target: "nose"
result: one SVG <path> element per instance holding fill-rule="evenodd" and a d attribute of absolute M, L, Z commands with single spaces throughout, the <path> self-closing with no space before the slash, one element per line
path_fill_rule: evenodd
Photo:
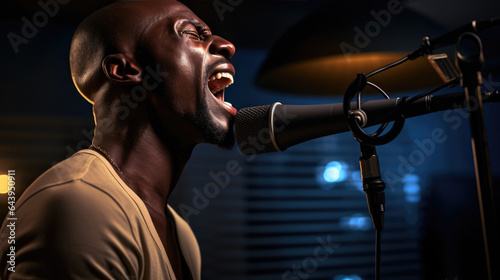
<path fill-rule="evenodd" d="M 213 41 L 212 41 L 209 49 L 210 53 L 217 55 L 221 55 L 227 59 L 229 59 L 234 55 L 235 51 L 235 46 L 230 42 L 218 36 L 213 36 Z"/>

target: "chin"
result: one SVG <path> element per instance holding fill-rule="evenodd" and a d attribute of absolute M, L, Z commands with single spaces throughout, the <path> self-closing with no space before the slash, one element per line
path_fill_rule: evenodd
<path fill-rule="evenodd" d="M 229 124 L 227 128 L 217 127 L 214 125 L 209 125 L 205 126 L 206 130 L 202 131 L 208 143 L 215 145 L 224 150 L 229 150 L 233 148 L 235 144 L 235 137 L 233 129 L 234 122 L 234 118 L 229 119 Z"/>
<path fill-rule="evenodd" d="M 207 105 L 201 107 L 198 111 L 196 115 L 191 118 L 191 122 L 195 125 L 204 137 L 205 139 L 205 143 L 213 144 L 223 149 L 228 150 L 232 149 L 235 144 L 235 138 L 233 129 L 234 125 L 234 117 L 230 117 L 227 121 L 226 125 L 221 125 L 221 123 L 215 120 L 213 115 L 210 112 Z"/>
<path fill-rule="evenodd" d="M 217 145 L 220 148 L 226 150 L 230 150 L 234 147 L 235 143 L 235 139 L 233 130 L 232 129 L 223 137 L 222 141 L 214 142 L 213 144 Z"/>

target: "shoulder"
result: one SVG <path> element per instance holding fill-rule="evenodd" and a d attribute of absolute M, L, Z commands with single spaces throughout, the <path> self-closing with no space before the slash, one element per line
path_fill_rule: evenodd
<path fill-rule="evenodd" d="M 116 201 L 101 190 L 81 181 L 73 181 L 43 189 L 35 194 L 16 211 L 15 238 L 16 263 L 15 270 L 15 276 L 40 279 L 134 279 L 139 279 L 141 269 L 142 251 L 139 243 L 131 228 L 130 218 Z M 8 245 L 3 240 L 0 245 L 2 256 L 0 267 L 3 273 L 7 273 L 3 257 Z M 7 229 L 4 223 L 1 234 L 5 234 Z"/>
<path fill-rule="evenodd" d="M 28 230 L 40 230 L 57 236 L 62 235 L 61 240 L 72 238 L 86 232 L 88 233 L 84 238 L 100 234 L 114 226 L 113 231 L 124 232 L 133 232 L 130 219 L 138 210 L 130 204 L 130 200 L 104 162 L 93 153 L 78 153 L 50 169 L 37 179 L 25 192 L 17 203 L 15 214 L 20 224 Z M 58 232 L 53 232 L 56 228 Z"/>
<path fill-rule="evenodd" d="M 24 193 L 22 199 L 29 197 L 46 188 L 50 188 L 56 186 L 62 186 L 74 183 L 79 181 L 86 182 L 90 185 L 102 187 L 106 185 L 113 178 L 113 174 L 109 169 L 105 162 L 99 154 L 91 150 L 83 150 L 60 162 L 53 166 L 37 178 L 33 183 Z"/>
<path fill-rule="evenodd" d="M 90 184 L 82 179 L 75 179 L 70 181 L 53 185 L 49 185 L 38 188 L 36 191 L 27 196 L 17 204 L 15 213 L 18 219 L 37 219 L 42 220 L 46 223 L 60 223 L 81 225 L 85 224 L 88 220 L 95 224 L 96 223 L 107 224 L 108 220 L 116 219 L 126 221 L 127 219 L 127 213 L 119 198 L 107 192 L 106 188 Z M 78 220 L 78 222 L 72 220 Z"/>
<path fill-rule="evenodd" d="M 92 213 L 96 211 L 116 210 L 120 210 L 122 204 L 130 202 L 117 179 L 115 174 L 111 171 L 109 166 L 93 151 L 82 151 L 59 163 L 48 170 L 37 179 L 23 194 L 16 205 L 17 211 L 23 211 L 25 207 L 31 209 L 25 209 L 31 212 L 35 207 L 47 207 L 47 209 L 62 210 L 70 211 L 79 209 L 88 213 Z"/>
<path fill-rule="evenodd" d="M 86 155 L 82 157 L 78 155 L 55 166 L 45 173 L 28 189 L 15 206 L 16 228 L 16 275 L 29 277 L 34 275 L 23 273 L 34 273 L 42 279 L 74 279 L 75 275 L 84 275 L 90 279 L 103 279 L 137 276 L 142 256 L 142 252 L 131 222 L 137 210 L 128 201 L 126 195 L 120 194 L 118 183 L 108 180 L 111 175 L 104 170 L 105 166 L 92 156 Z M 0 269 L 5 273 L 4 254 L 9 245 L 3 239 L 0 245 L 2 262 Z M 0 234 L 6 234 L 8 229 L 4 222 Z"/>

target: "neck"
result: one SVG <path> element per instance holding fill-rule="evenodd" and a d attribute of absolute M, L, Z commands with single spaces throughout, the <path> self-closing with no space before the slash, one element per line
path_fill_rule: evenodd
<path fill-rule="evenodd" d="M 189 159 L 195 145 L 183 145 L 179 142 L 166 136 L 167 139 L 161 139 L 155 132 L 151 126 L 138 130 L 137 128 L 131 129 L 122 129 L 118 135 L 114 134 L 102 134 L 101 140 L 94 137 L 93 145 L 97 147 L 97 150 L 103 150 L 105 154 L 123 178 L 127 184 L 144 202 L 148 206 L 158 213 L 164 213 L 167 201 L 177 182 L 185 165 Z M 100 135 L 97 132 L 99 128 L 96 128 L 96 135 Z M 128 131 L 135 135 L 129 135 Z"/>

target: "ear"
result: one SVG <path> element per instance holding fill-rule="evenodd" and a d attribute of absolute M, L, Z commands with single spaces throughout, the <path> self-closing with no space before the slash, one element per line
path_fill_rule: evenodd
<path fill-rule="evenodd" d="M 130 85 L 137 84 L 142 82 L 142 71 L 141 67 L 137 64 L 135 60 L 131 59 L 124 54 L 118 53 L 120 54 L 112 54 L 105 57 L 102 63 L 102 68 L 107 78 L 112 81 L 119 84 L 126 85 Z"/>

